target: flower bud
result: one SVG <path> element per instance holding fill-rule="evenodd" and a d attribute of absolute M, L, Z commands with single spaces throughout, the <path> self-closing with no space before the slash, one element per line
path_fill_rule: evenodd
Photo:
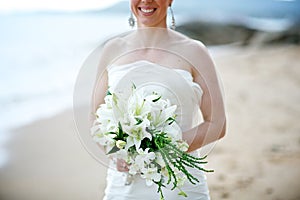
<path fill-rule="evenodd" d="M 186 142 L 182 141 L 180 142 L 178 142 L 178 148 L 182 151 L 186 152 L 188 150 L 189 146 Z"/>
<path fill-rule="evenodd" d="M 116 140 L 116 145 L 119 149 L 123 149 L 125 147 L 126 143 L 125 141 L 119 140 L 117 142 Z"/>

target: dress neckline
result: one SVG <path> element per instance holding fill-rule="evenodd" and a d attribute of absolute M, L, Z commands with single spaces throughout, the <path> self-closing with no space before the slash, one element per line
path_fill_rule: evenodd
<path fill-rule="evenodd" d="M 161 67 L 167 69 L 175 71 L 177 73 L 183 77 L 187 82 L 191 84 L 191 85 L 194 89 L 198 95 L 197 95 L 199 99 L 200 99 L 203 93 L 203 91 L 199 83 L 195 82 L 191 72 L 188 71 L 183 69 L 173 68 L 172 68 L 165 66 L 146 60 L 139 60 L 130 63 L 122 64 L 117 65 L 115 64 L 108 65 L 106 69 L 107 69 L 108 74 L 112 75 L 112 74 L 116 73 L 120 74 L 116 76 L 119 76 L 124 73 L 131 67 L 136 66 L 134 67 L 139 67 L 138 64 L 148 64 Z"/>
<path fill-rule="evenodd" d="M 181 71 L 190 75 L 192 78 L 193 80 L 193 77 L 191 73 L 191 72 L 188 71 L 184 69 L 175 68 L 171 68 L 154 62 L 146 60 L 138 60 L 130 63 L 122 64 L 114 65 L 116 64 L 112 64 L 107 67 L 108 72 L 109 71 L 112 70 L 116 68 L 128 66 L 131 66 L 133 64 L 142 63 L 146 63 L 159 66 L 165 68 L 166 68 L 177 71 Z"/>

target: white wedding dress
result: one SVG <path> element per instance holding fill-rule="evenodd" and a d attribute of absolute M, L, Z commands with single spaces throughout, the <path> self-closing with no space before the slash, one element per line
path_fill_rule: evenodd
<path fill-rule="evenodd" d="M 199 85 L 193 82 L 193 77 L 189 72 L 181 69 L 173 69 L 150 62 L 148 61 L 142 60 L 133 63 L 122 65 L 112 65 L 107 68 L 108 74 L 108 80 L 109 90 L 112 92 L 126 93 L 126 88 L 133 82 L 138 87 L 142 87 L 147 88 L 151 87 L 157 89 L 170 99 L 174 100 L 173 104 L 176 104 L 179 111 L 178 116 L 178 123 L 183 131 L 187 130 L 200 123 L 202 119 L 202 116 L 198 106 L 202 95 L 202 91 Z M 133 176 L 132 182 L 128 185 L 126 185 L 127 177 L 127 173 L 117 171 L 115 164 L 111 162 L 107 172 L 107 187 L 106 185 L 104 200 L 159 200 L 161 196 L 157 192 L 157 188 L 156 184 L 149 186 L 146 185 L 146 181 L 138 175 Z M 181 189 L 189 196 L 187 197 L 178 196 L 179 189 L 170 190 L 171 186 L 167 186 L 167 188 L 163 188 L 163 193 L 166 200 L 209 200 L 210 198 L 205 174 L 201 171 L 192 168 L 188 169 L 200 182 L 194 185 L 187 181 Z M 193 156 L 198 156 L 198 152 L 192 152 Z"/>

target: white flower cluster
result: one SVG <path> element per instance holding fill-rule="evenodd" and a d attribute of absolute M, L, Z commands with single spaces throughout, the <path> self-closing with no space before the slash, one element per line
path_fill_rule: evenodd
<path fill-rule="evenodd" d="M 146 181 L 147 185 L 160 181 L 162 176 L 168 176 L 168 172 L 166 168 L 166 163 L 161 152 L 156 149 L 152 146 L 154 138 L 163 132 L 172 144 L 182 151 L 187 151 L 189 145 L 182 140 L 182 132 L 175 120 L 176 105 L 171 105 L 170 101 L 153 91 L 149 92 L 142 89 L 138 90 L 134 88 L 128 99 L 121 99 L 114 93 L 109 93 L 105 98 L 105 104 L 100 105 L 96 113 L 97 117 L 91 131 L 94 140 L 98 143 L 106 148 L 107 153 L 113 155 L 117 158 L 124 159 L 129 165 L 129 174 L 133 175 L 140 174 Z M 179 184 L 184 179 L 176 168 L 170 166 L 176 175 L 178 175 Z"/>

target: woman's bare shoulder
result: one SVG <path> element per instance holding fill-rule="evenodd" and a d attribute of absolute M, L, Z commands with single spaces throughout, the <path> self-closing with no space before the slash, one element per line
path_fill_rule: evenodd
<path fill-rule="evenodd" d="M 207 47 L 204 45 L 202 41 L 197 40 L 186 37 L 183 36 L 179 41 L 178 46 L 176 49 L 178 49 L 179 53 L 185 58 L 192 64 L 192 70 L 193 74 L 196 74 L 196 72 L 200 72 L 204 75 L 209 76 L 214 74 L 214 70 L 215 66 L 212 58 L 209 52 Z"/>
<path fill-rule="evenodd" d="M 205 45 L 204 45 L 202 41 L 193 39 L 181 33 L 176 32 L 172 37 L 172 40 L 174 45 L 173 46 L 172 44 L 173 48 L 179 49 L 180 52 L 181 50 L 188 53 L 196 53 L 207 54 L 207 49 Z"/>
<path fill-rule="evenodd" d="M 109 40 L 104 43 L 102 49 L 102 53 L 101 57 L 105 62 L 108 65 L 115 59 L 119 57 L 123 53 L 125 49 L 124 49 L 126 42 L 123 37 L 115 37 Z"/>
<path fill-rule="evenodd" d="M 115 37 L 106 41 L 103 46 L 103 50 L 106 51 L 110 51 L 108 50 L 115 51 L 119 49 L 119 48 L 124 46 L 125 42 L 124 38 L 122 37 L 118 37 L 120 36 L 116 37 Z"/>
<path fill-rule="evenodd" d="M 207 53 L 207 48 L 203 43 L 202 41 L 189 38 L 187 40 L 186 38 L 185 44 L 187 47 L 191 49 L 191 51 L 197 52 L 200 53 L 198 52 L 203 52 Z"/>

